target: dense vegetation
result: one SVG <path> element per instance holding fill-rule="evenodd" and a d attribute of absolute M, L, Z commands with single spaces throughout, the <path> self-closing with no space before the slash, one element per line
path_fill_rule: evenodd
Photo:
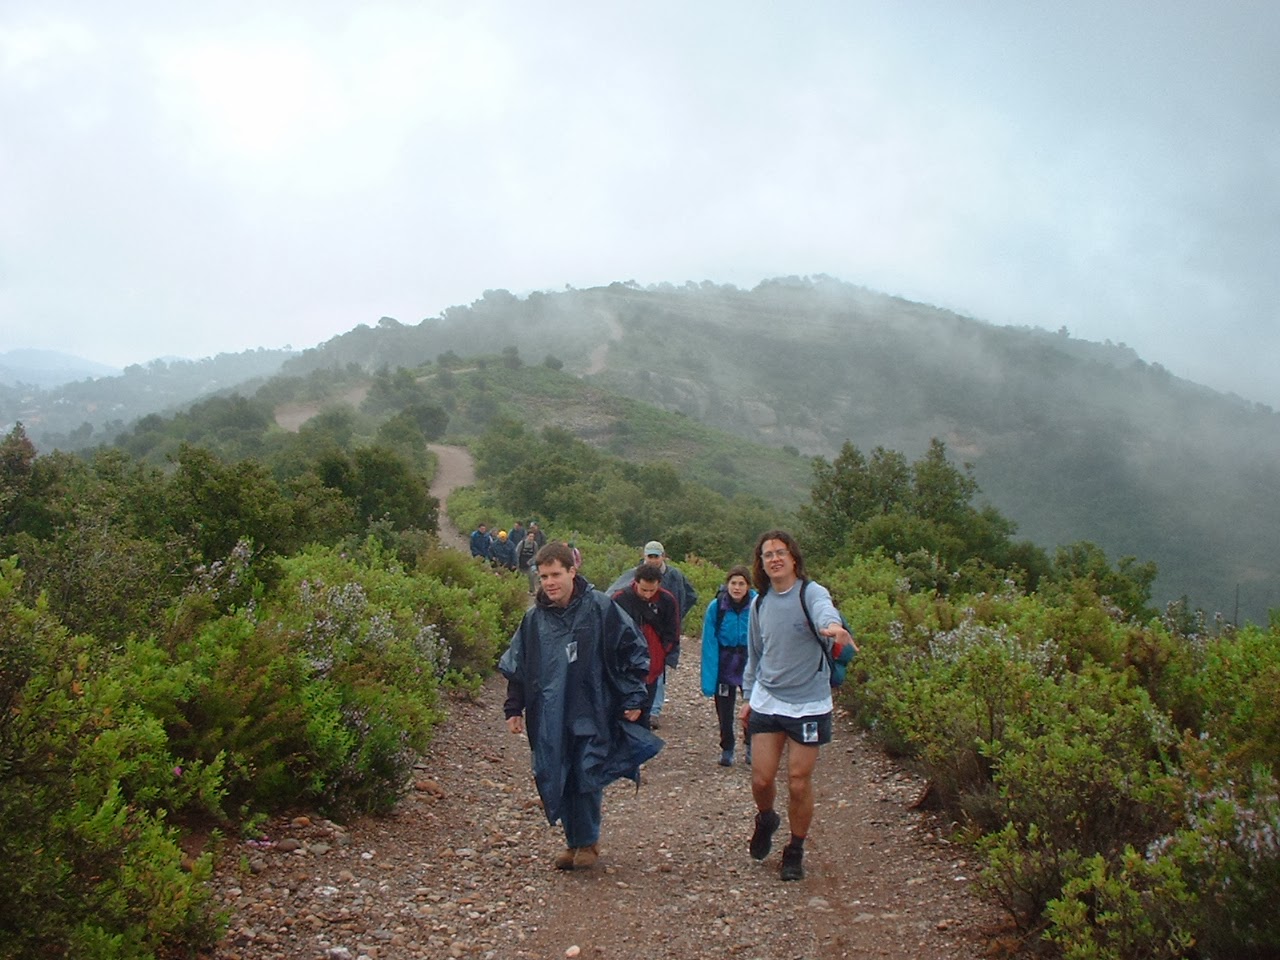
<path fill-rule="evenodd" d="M 1280 620 L 1266 630 L 1208 623 L 1177 603 L 1159 617 L 1147 607 L 1154 566 L 1127 557 L 1113 567 L 1097 547 L 1084 542 L 1058 551 L 1052 562 L 999 536 L 1000 518 L 967 503 L 974 490 L 934 449 L 910 467 L 886 450 L 867 460 L 851 448 L 834 464 L 818 462 L 812 502 L 803 511 L 813 533 L 823 529 L 821 573 L 864 648 L 847 702 L 887 748 L 921 765 L 930 778 L 933 796 L 984 862 L 981 881 L 1030 943 L 1042 937 L 1071 958 L 1271 957 L 1280 952 L 1280 924 L 1267 906 L 1280 891 L 1280 804 L 1276 800 L 1280 736 L 1273 705 L 1280 686 Z"/>
<path fill-rule="evenodd" d="M 192 364 L 155 364 L 53 391 L 10 392 L 0 386 L 0 424 L 22 420 L 40 448 L 80 449 L 101 442 L 147 412 L 174 413 L 180 403 L 237 387 L 243 395 L 282 362 L 286 383 L 317 385 L 310 379 L 426 367 L 433 359 L 473 355 L 478 344 L 541 369 L 560 369 L 606 389 L 597 394 L 612 406 L 625 396 L 773 449 L 835 458 L 846 441 L 866 451 L 882 448 L 920 457 L 935 437 L 970 465 L 986 501 L 1016 523 L 1023 537 L 1046 549 L 1086 539 L 1110 554 L 1141 557 L 1158 564 L 1152 593 L 1160 604 L 1179 598 L 1236 622 L 1266 623 L 1268 609 L 1280 605 L 1280 501 L 1271 494 L 1280 484 L 1280 413 L 1179 379 L 1122 344 L 1089 342 L 1031 327 L 1001 327 L 818 276 L 775 278 L 748 290 L 710 283 L 640 287 L 631 282 L 518 296 L 500 289 L 412 325 L 385 317 L 290 358 L 262 351 Z M 714 489 L 797 505 L 807 481 L 799 455 L 790 466 L 766 456 L 744 471 L 740 455 L 710 463 L 696 455 L 696 429 L 685 432 L 688 451 L 668 451 L 683 470 Z M 588 418 L 570 432 L 599 446 Z M 646 425 L 634 437 L 612 436 L 626 457 Z M 544 403 L 519 417 L 541 428 Z M 468 433 L 464 409 L 450 415 Z M 484 379 L 502 389 L 492 366 Z M 474 409 L 487 422 L 482 401 Z"/>
<path fill-rule="evenodd" d="M 410 326 L 385 317 L 376 327 L 362 326 L 286 363 L 286 372 L 302 373 L 356 364 L 369 371 L 383 364 L 420 365 L 448 350 L 469 356 L 478 342 L 511 349 L 535 363 L 551 354 L 564 369 L 606 389 L 773 448 L 835 458 L 846 441 L 867 452 L 879 447 L 920 457 L 936 437 L 972 467 L 984 499 L 1017 524 L 1022 536 L 1046 549 L 1086 539 L 1113 556 L 1132 555 L 1158 564 L 1153 594 L 1161 604 L 1178 598 L 1237 622 L 1266 623 L 1268 609 L 1280 605 L 1280 498 L 1280 412 L 1180 380 L 1123 344 L 1093 343 L 1030 327 L 1001 327 L 818 276 L 773 279 L 748 290 L 710 283 L 640 287 L 633 283 L 516 297 L 501 289 Z M 805 484 L 783 479 L 762 495 L 785 500 Z"/>
<path fill-rule="evenodd" d="M 437 503 L 427 494 L 430 472 L 422 426 L 444 428 L 435 411 L 398 412 L 381 438 L 357 434 L 344 417 L 324 417 L 295 435 L 277 429 L 252 401 L 233 398 L 208 401 L 176 418 L 146 420 L 118 447 L 78 457 L 59 452 L 40 457 L 19 425 L 0 444 L 0 557 L 0 704 L 0 854 L 10 866 L 5 898 L 0 898 L 0 956 L 150 957 L 186 954 L 209 942 L 218 929 L 205 888 L 212 850 L 188 858 L 178 842 L 189 827 L 250 832 L 270 812 L 305 804 L 336 813 L 385 809 L 395 802 L 440 713 L 436 694 L 441 684 L 469 687 L 486 675 L 524 607 L 524 588 L 434 546 Z M 413 444 L 414 458 L 399 455 L 400 444 Z"/>
<path fill-rule="evenodd" d="M 938 438 L 917 455 L 847 443 L 832 460 L 764 450 L 635 401 L 622 401 L 562 373 L 557 356 L 529 366 L 516 351 L 466 360 L 446 353 L 416 369 L 342 367 L 271 380 L 253 395 L 212 397 L 170 417 L 144 417 L 110 449 L 40 455 L 18 426 L 0 450 L 0 704 L 0 840 L 16 893 L 0 902 L 0 956 L 152 957 L 176 955 L 206 945 L 218 930 L 204 887 L 213 849 L 186 855 L 178 841 L 193 824 L 251 833 L 266 813 L 302 803 L 337 813 L 390 807 L 440 716 L 440 685 L 471 686 L 487 673 L 525 605 L 524 581 L 437 547 L 425 442 L 447 434 L 473 445 L 479 481 L 450 500 L 450 514 L 464 526 L 530 517 L 584 549 L 587 578 L 602 584 L 635 561 L 638 544 L 657 534 L 708 599 L 729 564 L 745 559 L 760 528 L 791 524 L 863 644 L 846 702 L 887 748 L 927 771 L 936 801 L 985 865 L 981 880 L 1026 937 L 1074 958 L 1273 956 L 1280 947 L 1280 925 L 1266 908 L 1280 887 L 1277 694 L 1280 690 L 1280 624 L 1239 629 L 1178 604 L 1152 604 L 1156 565 L 1082 541 L 1049 551 L 1016 536 L 1017 524 L 985 502 L 973 469 L 954 462 Z M 787 498 L 764 498 L 754 485 L 767 473 L 808 473 Z M 307 413 L 296 432 L 277 424 L 293 408 Z"/>

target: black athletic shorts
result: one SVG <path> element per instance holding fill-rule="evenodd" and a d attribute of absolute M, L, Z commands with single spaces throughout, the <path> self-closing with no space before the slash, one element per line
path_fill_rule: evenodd
<path fill-rule="evenodd" d="M 775 714 L 766 714 L 751 710 L 748 722 L 748 734 L 784 732 L 791 740 L 801 744 L 812 745 L 823 745 L 832 741 L 832 713 L 799 717 L 792 717 Z"/>

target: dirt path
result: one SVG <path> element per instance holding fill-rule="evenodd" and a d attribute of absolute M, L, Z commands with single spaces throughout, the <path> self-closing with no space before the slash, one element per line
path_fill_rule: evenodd
<path fill-rule="evenodd" d="M 396 960 L 475 957 L 490 960 L 546 960 L 575 955 L 602 960 L 687 960 L 705 957 L 742 957 L 757 960 L 837 960 L 858 957 L 967 960 L 988 956 L 988 938 L 998 919 L 991 908 L 972 895 L 964 852 L 939 839 L 927 818 L 907 808 L 922 785 L 887 761 L 843 718 L 817 769 L 817 814 L 806 857 L 806 880 L 784 884 L 777 878 L 778 851 L 759 864 L 745 852 L 753 812 L 746 766 L 718 767 L 713 709 L 696 688 L 696 658 L 671 676 L 662 732 L 667 746 L 647 767 L 640 791 L 624 780 L 607 791 L 600 862 L 593 871 L 555 872 L 549 861 L 564 845 L 559 827 L 547 826 L 531 782 L 527 740 L 507 734 L 500 714 L 504 688 L 499 679 L 488 681 L 477 700 L 455 700 L 412 790 L 391 818 L 364 818 L 342 827 L 314 818 L 283 819 L 267 827 L 272 847 L 244 847 L 244 870 L 225 859 L 217 888 L 234 913 L 230 931 L 215 956 L 221 960 Z"/>
<path fill-rule="evenodd" d="M 499 676 L 489 679 L 475 699 L 455 698 L 411 789 L 393 815 L 339 825 L 308 815 L 269 823 L 266 843 L 245 843 L 221 861 L 214 887 L 231 915 L 230 928 L 214 955 L 219 960 L 425 960 L 437 958 L 540 960 L 579 956 L 596 960 L 691 960 L 708 956 L 756 960 L 834 960 L 857 957 L 964 960 L 990 956 L 990 939 L 1001 918 L 971 890 L 972 867 L 963 850 L 944 841 L 928 816 L 909 809 L 923 784 L 883 757 L 842 713 L 816 772 L 817 809 L 802 882 L 783 884 L 777 876 L 780 841 L 767 861 L 755 862 L 745 851 L 754 811 L 747 766 L 720 767 L 713 706 L 698 690 L 698 644 L 689 642 L 680 670 L 670 673 L 662 730 L 666 748 L 646 766 L 641 789 L 624 780 L 606 792 L 601 861 L 592 871 L 556 872 L 549 863 L 564 844 L 561 829 L 547 825 L 532 785 L 527 739 L 506 732 L 501 708 L 505 687 Z M 442 463 L 432 492 L 439 496 L 473 477 L 469 459 L 459 448 L 433 447 Z"/>
<path fill-rule="evenodd" d="M 280 427 L 291 432 L 297 432 L 300 427 L 320 411 L 321 406 L 314 403 L 289 403 L 279 405 L 275 410 L 274 419 Z M 348 405 L 357 409 L 368 394 L 369 386 L 357 386 L 348 390 L 334 401 L 334 405 Z"/>
<path fill-rule="evenodd" d="M 588 367 L 585 372 L 588 376 L 601 373 L 606 367 L 608 351 L 612 344 L 620 340 L 623 332 L 622 327 L 617 318 L 609 315 L 608 320 L 610 329 L 609 336 L 596 347 L 590 354 Z"/>
<path fill-rule="evenodd" d="M 438 524 L 441 543 L 461 550 L 468 549 L 466 534 L 455 526 L 447 514 L 446 501 L 448 496 L 454 489 L 474 483 L 475 479 L 474 463 L 469 452 L 463 447 L 438 444 L 428 444 L 428 449 L 437 456 L 438 467 L 429 492 L 440 501 Z"/>

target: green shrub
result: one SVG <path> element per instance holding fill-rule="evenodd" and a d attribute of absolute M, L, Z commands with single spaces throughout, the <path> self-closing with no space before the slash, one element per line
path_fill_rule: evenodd
<path fill-rule="evenodd" d="M 1274 771 L 1280 771 L 1280 712 L 1276 706 L 1280 701 L 1280 630 L 1273 626 L 1269 631 L 1250 626 L 1234 634 L 1204 641 L 1200 646 L 1199 669 L 1185 674 L 1184 684 L 1202 710 L 1202 729 L 1223 746 L 1227 758 L 1241 771 L 1246 771 L 1254 764 L 1264 764 Z"/>
<path fill-rule="evenodd" d="M 933 632 L 926 648 L 911 648 L 899 634 L 893 648 L 867 652 L 878 663 L 891 667 L 886 671 L 862 664 L 872 676 L 866 685 L 876 704 L 877 716 L 923 763 L 942 801 L 958 812 L 962 796 L 970 793 L 985 794 L 992 775 L 991 746 L 1006 736 L 1008 724 L 1018 715 L 1025 714 L 1038 691 L 1061 665 L 1052 644 L 1027 646 L 1004 628 L 965 620 L 953 629 Z"/>
<path fill-rule="evenodd" d="M 72 636 L 50 616 L 42 601 L 29 608 L 16 599 L 21 575 L 10 560 L 0 564 L 0 634 L 5 637 L 0 660 L 0 857 L 6 865 L 5 895 L 0 898 L 0 958 L 58 955 L 110 958 L 142 958 L 188 951 L 211 944 L 216 932 L 206 884 L 212 864 L 206 855 L 184 869 L 175 827 L 165 823 L 167 810 L 206 809 L 217 804 L 219 782 L 216 765 L 186 767 L 174 756 L 162 725 L 132 693 L 151 691 L 154 674 L 135 675 L 136 662 L 156 662 L 149 657 L 111 656 L 91 637 Z"/>
<path fill-rule="evenodd" d="M 302 691 L 308 679 L 306 667 L 292 646 L 293 634 L 256 622 L 249 613 L 218 618 L 198 629 L 193 638 L 174 649 L 173 670 L 191 670 L 189 685 L 173 698 L 170 730 L 174 746 L 190 762 L 222 762 L 229 815 L 247 807 L 273 809 L 295 802 L 307 792 L 309 743 L 305 735 L 305 711 Z"/>
<path fill-rule="evenodd" d="M 1115 860 L 1127 846 L 1143 847 L 1174 821 L 1178 791 L 1159 759 L 1173 737 L 1164 717 L 1153 709 L 1144 691 L 1128 684 L 1124 676 L 1093 668 L 1082 674 L 1065 674 L 1035 691 L 1026 711 L 1008 724 L 1001 737 L 983 748 L 992 764 L 997 795 L 991 811 L 993 821 L 1005 826 L 1001 833 L 978 842 L 990 861 L 981 879 L 1025 929 L 1037 923 L 1044 908 L 1082 868 L 1081 864 L 1096 855 Z"/>
<path fill-rule="evenodd" d="M 1280 950 L 1280 922 L 1274 909 L 1275 891 L 1280 888 L 1280 807 L 1275 776 L 1258 766 L 1242 777 L 1219 757 L 1220 749 L 1207 739 L 1191 739 L 1183 744 L 1183 807 L 1178 825 L 1147 844 L 1141 853 L 1128 846 L 1118 858 L 1096 855 L 1085 862 L 1047 907 L 1048 938 L 1061 945 L 1065 956 L 1082 960 L 1137 960 L 1149 957 L 1270 957 Z"/>
<path fill-rule="evenodd" d="M 1196 943 L 1199 926 L 1198 897 L 1172 859 L 1144 857 L 1128 846 L 1116 861 L 1096 854 L 1077 864 L 1074 874 L 1062 886 L 1060 894 L 1049 899 L 1046 914 L 1050 925 L 1045 938 L 1059 945 L 1065 960 L 1177 960 L 1188 956 Z"/>

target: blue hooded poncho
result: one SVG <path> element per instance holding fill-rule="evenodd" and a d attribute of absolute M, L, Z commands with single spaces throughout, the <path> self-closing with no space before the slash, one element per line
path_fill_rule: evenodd
<path fill-rule="evenodd" d="M 575 578 L 572 598 L 566 608 L 555 606 L 540 591 L 535 606 L 528 611 L 499 662 L 499 669 L 509 681 L 509 694 L 519 697 L 531 750 L 534 777 L 549 823 L 558 821 L 572 763 L 576 782 L 582 791 L 600 790 L 622 776 L 639 782 L 639 765 L 657 754 L 663 742 L 647 729 L 624 719 L 624 710 L 642 709 L 646 701 L 645 679 L 649 666 L 648 644 L 631 619 L 608 596 L 593 589 L 581 575 Z"/>

